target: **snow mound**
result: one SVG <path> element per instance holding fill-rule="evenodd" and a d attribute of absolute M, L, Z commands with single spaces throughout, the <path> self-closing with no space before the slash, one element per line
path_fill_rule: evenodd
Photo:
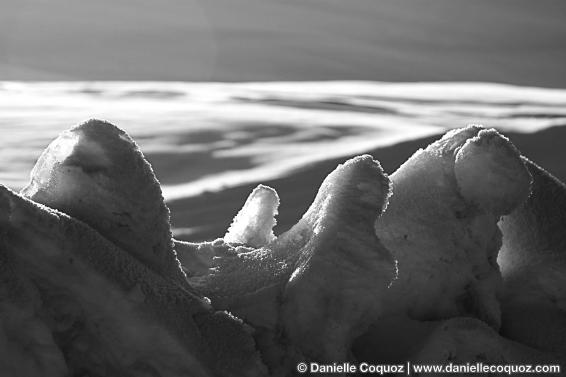
<path fill-rule="evenodd" d="M 228 233 L 230 241 L 234 240 L 235 229 L 244 229 L 237 241 L 262 239 L 259 249 L 252 243 L 236 246 L 223 240 L 199 244 L 193 244 L 176 241 L 183 261 L 188 263 L 187 269 L 190 283 L 209 299 L 216 308 L 227 309 L 247 321 L 259 331 L 259 344 L 266 361 L 275 370 L 288 370 L 295 363 L 306 358 L 316 360 L 346 360 L 351 343 L 382 312 L 382 296 L 395 275 L 394 260 L 375 236 L 373 224 L 386 205 L 390 192 L 388 179 L 378 163 L 367 155 L 354 158 L 339 166 L 323 182 L 313 203 L 296 225 L 267 244 L 265 234 L 272 231 L 273 215 L 278 204 L 276 192 L 261 186 L 254 190 L 235 219 Z M 259 212 L 255 206 L 262 202 L 268 205 Z M 256 222 L 262 217 L 266 222 L 258 227 Z M 205 265 L 205 268 L 193 269 L 192 264 Z M 258 217 L 249 216 L 260 212 Z"/>
<path fill-rule="evenodd" d="M 414 155 L 389 177 L 370 155 L 357 156 L 338 166 L 322 183 L 310 207 L 291 229 L 277 236 L 273 232 L 280 199 L 274 189 L 260 185 L 250 195 L 223 238 L 196 244 L 172 239 L 168 211 L 152 169 L 130 137 L 110 123 L 93 120 L 65 132 L 47 148 L 33 170 L 30 183 L 20 195 L 0 185 L 0 375 L 59 376 L 86 374 L 93 376 L 284 376 L 293 374 L 298 361 L 343 362 L 358 356 L 368 361 L 421 362 L 437 363 L 485 361 L 491 363 L 530 362 L 539 363 L 561 360 L 566 349 L 566 292 L 565 186 L 519 154 L 511 142 L 496 131 L 474 126 L 452 131 Z"/>
<path fill-rule="evenodd" d="M 457 183 L 461 193 L 467 200 L 488 211 L 500 214 L 508 214 L 520 204 L 526 200 L 530 193 L 531 177 L 523 162 L 518 158 L 519 152 L 510 141 L 493 129 L 488 130 L 481 130 L 475 137 L 469 138 L 456 154 L 454 170 Z"/>
<path fill-rule="evenodd" d="M 280 236 L 280 244 L 273 247 L 293 250 L 298 247 L 299 253 L 293 272 L 285 286 L 282 318 L 287 335 L 310 358 L 327 361 L 340 361 L 346 359 L 353 340 L 365 330 L 373 320 L 381 315 L 384 309 L 383 299 L 390 283 L 395 277 L 395 263 L 389 252 L 375 235 L 373 224 L 386 206 L 390 193 L 389 180 L 378 163 L 366 155 L 354 158 L 341 165 L 324 180 L 313 203 L 299 222 L 286 233 Z"/>
<path fill-rule="evenodd" d="M 22 194 L 37 202 L 57 209 L 85 222 L 118 246 L 129 252 L 156 272 L 181 282 L 185 281 L 172 247 L 169 219 L 169 211 L 164 202 L 159 184 L 150 166 L 133 140 L 123 131 L 109 123 L 97 120 L 91 120 L 64 132 L 50 144 L 40 157 L 32 171 L 30 183 L 22 190 Z"/>
<path fill-rule="evenodd" d="M 497 223 L 502 215 L 508 213 L 526 199 L 530 192 L 530 176 L 514 146 L 494 130 L 485 130 L 478 126 L 470 126 L 463 129 L 452 131 L 425 149 L 417 152 L 392 175 L 393 194 L 386 212 L 376 223 L 377 234 L 399 263 L 399 278 L 392 286 L 390 298 L 390 310 L 404 313 L 415 319 L 426 320 L 440 319 L 463 315 L 480 318 L 496 328 L 500 327 L 500 310 L 497 298 L 501 287 L 501 278 L 496 260 L 501 241 L 501 235 Z"/>

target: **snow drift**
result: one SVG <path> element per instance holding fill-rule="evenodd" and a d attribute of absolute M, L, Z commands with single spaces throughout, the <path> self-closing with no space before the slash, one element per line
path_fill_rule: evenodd
<path fill-rule="evenodd" d="M 337 362 L 350 360 L 413 361 L 557 362 L 564 356 L 566 323 L 565 261 L 566 187 L 525 158 L 502 134 L 474 126 L 450 132 L 412 157 L 389 177 L 370 155 L 358 156 L 339 166 L 324 180 L 312 205 L 294 227 L 281 234 L 273 234 L 279 199 L 274 189 L 262 185 L 253 191 L 223 238 L 198 244 L 173 240 L 160 186 L 138 147 L 126 133 L 105 122 L 93 120 L 65 132 L 48 147 L 33 170 L 30 184 L 19 193 L 0 187 L 0 351 L 0 374 L 7 376 L 151 376 L 292 376 L 297 361 Z"/>

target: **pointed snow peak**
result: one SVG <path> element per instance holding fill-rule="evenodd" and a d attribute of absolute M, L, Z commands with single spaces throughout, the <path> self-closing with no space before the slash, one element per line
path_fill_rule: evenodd
<path fill-rule="evenodd" d="M 180 278 L 182 273 L 172 247 L 169 219 L 169 211 L 164 202 L 159 184 L 150 166 L 133 140 L 122 130 L 107 122 L 96 120 L 90 120 L 85 123 L 64 132 L 48 146 L 39 159 L 32 171 L 30 184 L 22 190 L 22 194 L 35 201 L 60 210 L 87 223 L 118 246 L 129 252 L 157 272 L 170 277 Z"/>
<path fill-rule="evenodd" d="M 374 223 L 386 206 L 390 192 L 389 180 L 378 163 L 371 156 L 366 155 L 354 158 L 339 166 L 324 180 L 314 201 L 299 223 L 277 239 L 276 247 L 296 250 L 297 261 L 293 265 L 293 271 L 285 288 L 282 315 L 286 336 L 300 346 L 302 353 L 314 359 L 332 361 L 346 360 L 349 346 L 383 311 L 382 300 L 388 287 L 395 276 L 395 263 L 390 252 L 381 243 L 374 231 Z"/>
<path fill-rule="evenodd" d="M 341 223 L 356 223 L 362 226 L 373 227 L 373 223 L 386 207 L 390 193 L 390 181 L 378 162 L 368 155 L 364 155 L 353 158 L 338 166 L 323 182 L 314 201 L 299 223 L 304 222 L 316 233 L 323 230 L 330 224 L 336 224 L 339 228 Z"/>
<path fill-rule="evenodd" d="M 275 236 L 272 230 L 276 223 L 275 215 L 276 217 L 279 204 L 279 198 L 277 193 L 273 188 L 262 185 L 258 185 L 249 196 L 244 205 L 234 219 L 224 238 L 225 242 L 246 244 L 246 245 L 259 248 L 268 244 L 275 240 Z"/>

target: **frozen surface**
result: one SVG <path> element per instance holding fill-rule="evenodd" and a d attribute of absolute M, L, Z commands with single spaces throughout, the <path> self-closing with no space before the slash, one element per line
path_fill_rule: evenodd
<path fill-rule="evenodd" d="M 57 347 L 65 353 L 65 360 L 71 374 L 84 370 L 98 376 L 133 376 L 160 370 L 162 376 L 194 375 L 199 376 L 243 374 L 262 375 L 263 370 L 255 352 L 253 340 L 239 321 L 223 312 L 215 312 L 205 300 L 175 282 L 169 276 L 157 274 L 83 223 L 62 213 L 40 205 L 2 187 L 0 199 L 1 211 L 0 224 L 4 235 L 1 240 L 2 257 L 9 258 L 5 268 L 13 269 L 18 277 L 40 293 L 41 300 L 29 309 L 33 317 L 40 318 L 56 340 Z M 35 326 L 38 330 L 31 339 L 49 346 L 49 337 L 42 335 L 40 326 Z M 19 296 L 2 302 L 14 306 L 24 298 Z M 26 335 L 22 334 L 18 344 L 24 344 Z M 47 370 L 40 370 L 40 375 L 44 376 Z M 2 314 L 9 313 L 10 305 Z M 228 338 L 223 337 L 227 333 L 232 335 Z M 51 352 L 53 359 L 58 354 Z M 10 288 L 4 283 L 2 288 Z M 11 322 L 3 322 L 4 327 Z"/>
<path fill-rule="evenodd" d="M 493 129 L 479 131 L 477 136 L 468 139 L 457 152 L 454 163 L 454 173 L 458 187 L 465 199 L 484 210 L 498 214 L 508 214 L 525 201 L 531 192 L 531 176 L 525 167 L 523 161 L 517 157 L 521 154 L 510 141 Z"/>
<path fill-rule="evenodd" d="M 449 132 L 441 139 L 422 150 L 418 151 L 392 175 L 393 194 L 386 212 L 376 223 L 377 234 L 399 263 L 399 279 L 392 285 L 390 301 L 392 311 L 398 310 L 412 318 L 423 320 L 441 319 L 461 315 L 478 317 L 498 329 L 501 321 L 498 297 L 502 279 L 496 261 L 502 238 L 497 223 L 501 216 L 508 213 L 526 200 L 530 192 L 531 178 L 516 149 L 508 140 L 493 130 L 484 130 L 477 125 L 466 128 Z"/>
<path fill-rule="evenodd" d="M 29 185 L 24 191 L 34 202 L 2 186 L 0 192 L 0 225 L 3 236 L 0 241 L 0 256 L 3 260 L 0 309 L 0 328 L 6 336 L 5 348 L 14 358 L 1 357 L 0 367 L 9 373 L 27 358 L 35 359 L 29 366 L 31 376 L 62 376 L 87 370 L 93 376 L 133 376 L 157 373 L 161 376 L 195 375 L 202 376 L 263 375 L 265 370 L 255 348 L 255 343 L 246 326 L 228 313 L 215 311 L 208 300 L 198 295 L 188 283 L 174 252 L 169 222 L 169 213 L 151 168 L 133 141 L 121 130 L 108 123 L 93 120 L 67 131 L 54 141 L 38 161 Z M 10 326 L 29 329 L 24 332 L 16 332 Z"/>
<path fill-rule="evenodd" d="M 374 235 L 373 224 L 386 205 L 390 192 L 390 183 L 380 166 L 369 155 L 355 157 L 341 165 L 324 180 L 313 203 L 298 224 L 279 237 L 282 247 L 293 249 L 300 245 L 300 252 L 295 269 L 285 287 L 285 300 L 283 305 L 282 318 L 288 337 L 301 346 L 306 355 L 325 361 L 344 360 L 348 355 L 352 341 L 366 329 L 375 317 L 384 311 L 384 296 L 392 280 L 396 277 L 395 262 L 390 253 Z"/>
<path fill-rule="evenodd" d="M 246 201 L 243 207 L 234 219 L 224 238 L 225 242 L 245 244 L 254 247 L 260 247 L 266 245 L 275 240 L 273 229 L 276 223 L 275 218 L 279 204 L 279 198 L 275 190 L 269 187 L 262 185 L 258 185 L 250 195 Z"/>
<path fill-rule="evenodd" d="M 93 376 L 184 375 L 207 376 L 284 376 L 294 370 L 297 361 L 314 360 L 330 363 L 350 360 L 354 355 L 372 361 L 482 362 L 563 362 L 565 325 L 564 262 L 564 185 L 527 159 L 500 133 L 475 126 L 454 130 L 411 157 L 390 178 L 369 154 L 346 160 L 324 179 L 312 204 L 294 226 L 276 237 L 272 230 L 279 203 L 276 191 L 263 185 L 254 189 L 224 238 L 197 244 L 171 239 L 167 209 L 151 167 L 128 135 L 111 124 L 93 120 L 63 133 L 41 156 L 24 193 L 36 201 L 0 186 L 0 344 L 0 373 L 17 376 L 17 365 L 24 362 L 30 376 L 62 376 L 86 372 Z"/>
<path fill-rule="evenodd" d="M 385 207 L 389 193 L 389 181 L 376 161 L 366 155 L 354 158 L 337 167 L 323 182 L 313 203 L 296 225 L 263 248 L 255 249 L 251 245 L 235 247 L 220 239 L 211 243 L 193 244 L 177 242 L 179 256 L 188 273 L 189 281 L 201 292 L 211 298 L 213 306 L 231 311 L 247 321 L 261 332 L 259 343 L 267 363 L 275 369 L 292 367 L 293 363 L 307 359 L 328 361 L 347 360 L 351 344 L 383 310 L 383 297 L 395 274 L 394 260 L 374 235 L 373 224 Z M 264 234 L 264 229 L 254 228 L 255 219 L 240 215 L 258 195 L 256 188 L 235 220 L 240 226 Z M 269 190 L 269 199 L 265 199 L 270 216 L 275 194 Z M 207 265 L 208 269 L 194 269 L 191 265 Z M 252 226 L 247 228 L 241 221 L 248 221 Z M 248 239 L 255 239 L 252 234 L 245 233 Z"/>
<path fill-rule="evenodd" d="M 30 183 L 22 190 L 22 194 L 37 202 L 60 210 L 88 224 L 117 245 L 131 253 L 152 269 L 161 274 L 175 276 L 178 281 L 185 281 L 179 272 L 179 265 L 172 248 L 168 208 L 165 206 L 160 187 L 150 166 L 135 143 L 125 132 L 106 122 L 92 120 L 64 132 L 50 144 L 40 157 L 32 171 Z"/>

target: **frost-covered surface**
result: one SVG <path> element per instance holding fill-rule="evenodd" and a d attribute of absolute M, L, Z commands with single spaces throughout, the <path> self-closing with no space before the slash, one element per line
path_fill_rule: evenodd
<path fill-rule="evenodd" d="M 496 328 L 500 326 L 500 310 L 497 298 L 500 289 L 501 279 L 496 260 L 501 241 L 501 236 L 497 223 L 502 215 L 507 214 L 528 198 L 531 178 L 516 149 L 510 142 L 493 130 L 484 130 L 480 127 L 471 127 L 449 132 L 440 140 L 417 152 L 392 175 L 393 193 L 386 212 L 376 223 L 377 234 L 399 263 L 399 279 L 392 285 L 390 297 L 390 310 L 402 312 L 414 319 L 431 320 L 463 315 L 478 317 Z"/>
<path fill-rule="evenodd" d="M 227 242 L 245 244 L 254 247 L 259 247 L 264 246 L 275 240 L 273 229 L 276 223 L 275 218 L 279 204 L 279 198 L 275 190 L 269 187 L 262 185 L 258 185 L 250 195 L 246 201 L 243 207 L 234 219 L 223 239 Z"/>
<path fill-rule="evenodd" d="M 353 340 L 364 332 L 368 325 L 383 312 L 382 297 L 395 276 L 395 266 L 390 254 L 380 243 L 373 232 L 373 223 L 386 204 L 389 193 L 389 181 L 378 164 L 367 154 L 348 161 L 330 174 L 322 184 L 312 205 L 295 226 L 264 247 L 255 250 L 252 245 L 235 247 L 222 240 L 201 244 L 176 243 L 179 256 L 188 273 L 189 280 L 200 292 L 211 298 L 214 307 L 230 310 L 257 328 L 261 335 L 259 341 L 267 362 L 275 370 L 291 367 L 295 362 L 306 359 L 329 361 L 346 360 Z M 244 216 L 250 204 L 259 195 L 256 188 L 235 219 L 237 223 L 248 221 L 253 226 L 237 225 L 241 228 L 261 233 L 265 230 L 254 227 L 255 218 Z M 201 264 L 204 259 L 209 270 L 199 271 L 191 270 L 191 265 Z M 266 205 L 270 214 L 275 195 L 271 190 Z M 253 234 L 247 233 L 245 237 L 254 240 Z"/>
<path fill-rule="evenodd" d="M 22 190 L 22 194 L 36 202 L 58 209 L 88 224 L 112 242 L 135 256 L 158 273 L 171 276 L 178 275 L 177 280 L 183 281 L 172 247 L 168 208 L 165 206 L 160 187 L 150 166 L 132 139 L 123 131 L 108 123 L 92 120 L 64 132 L 50 144 L 41 156 L 31 173 L 30 183 Z"/>
<path fill-rule="evenodd" d="M 285 287 L 282 320 L 288 336 L 308 357 L 327 361 L 340 360 L 348 356 L 350 343 L 367 328 L 371 321 L 383 311 L 383 297 L 390 283 L 395 276 L 395 263 L 389 251 L 383 247 L 373 231 L 373 223 L 386 205 L 389 192 L 389 182 L 378 164 L 366 155 L 348 161 L 330 174 L 322 184 L 315 200 L 298 224 L 279 237 L 281 243 L 278 247 L 293 250 L 300 245 L 300 254 L 292 274 Z"/>
<path fill-rule="evenodd" d="M 0 185 L 0 375 L 19 376 L 21 363 L 29 376 L 62 376 L 84 374 L 91 376 L 291 376 L 298 361 L 340 362 L 356 358 L 374 362 L 418 362 L 557 363 L 565 361 L 564 234 L 565 186 L 524 157 L 502 134 L 476 126 L 452 131 L 412 157 L 389 178 L 370 155 L 357 156 L 338 166 L 322 183 L 313 203 L 293 227 L 277 236 L 272 231 L 279 202 L 276 191 L 261 185 L 251 194 L 224 239 L 192 244 L 170 238 L 167 209 L 149 164 L 127 134 L 106 122 L 90 121 L 61 135 L 42 156 L 24 193 L 55 208 L 48 207 Z M 126 213 L 129 221 L 121 224 L 115 213 Z"/>
<path fill-rule="evenodd" d="M 546 89 L 479 83 L 408 83 L 352 82 L 249 83 L 227 84 L 214 83 L 142 82 L 0 82 L 0 181 L 14 189 L 21 189 L 28 180 L 28 173 L 47 144 L 70 125 L 92 118 L 111 120 L 132 135 L 160 174 L 163 192 L 167 200 L 250 182 L 254 183 L 287 174 L 293 169 L 315 161 L 363 153 L 376 147 L 443 132 L 472 123 L 480 123 L 504 131 L 531 132 L 566 123 L 566 90 Z"/>
<path fill-rule="evenodd" d="M 169 276 L 157 274 L 83 223 L 64 214 L 32 202 L 2 187 L 1 195 L 3 236 L 1 242 L 2 254 L 7 260 L 5 267 L 14 271 L 41 300 L 35 305 L 31 305 L 30 314 L 49 328 L 57 346 L 64 354 L 68 369 L 71 375 L 85 369 L 93 376 L 137 375 L 155 370 L 165 377 L 190 374 L 206 376 L 213 375 L 233 375 L 235 371 L 249 370 L 250 375 L 261 375 L 261 364 L 255 353 L 254 342 L 240 322 L 221 312 L 214 312 L 207 302 L 177 283 Z M 9 292 L 13 289 L 9 281 L 3 281 L 2 288 Z M 2 301 L 8 305 L 17 305 L 17 301 L 8 298 Z M 38 376 L 46 376 L 47 370 L 40 370 Z M 12 367 L 18 367 L 9 360 L 2 359 Z M 24 297 L 16 298 L 29 306 Z M 233 334 L 228 339 L 223 336 L 227 333 Z"/>
<path fill-rule="evenodd" d="M 263 375 L 265 371 L 248 328 L 239 320 L 224 312 L 214 310 L 206 299 L 196 294 L 187 282 L 174 253 L 166 206 L 149 166 L 131 139 L 122 131 L 107 123 L 91 121 L 66 132 L 49 147 L 34 170 L 32 181 L 24 193 L 58 210 L 38 204 L 2 186 L 0 193 L 2 278 L 1 327 L 6 336 L 6 352 L 2 358 L 2 375 L 11 373 L 27 358 L 36 360 L 30 364 L 30 376 L 63 376 L 86 372 L 90 376 L 132 376 L 157 374 L 163 376 Z M 26 331 L 16 331 L 12 326 L 25 326 Z"/>

